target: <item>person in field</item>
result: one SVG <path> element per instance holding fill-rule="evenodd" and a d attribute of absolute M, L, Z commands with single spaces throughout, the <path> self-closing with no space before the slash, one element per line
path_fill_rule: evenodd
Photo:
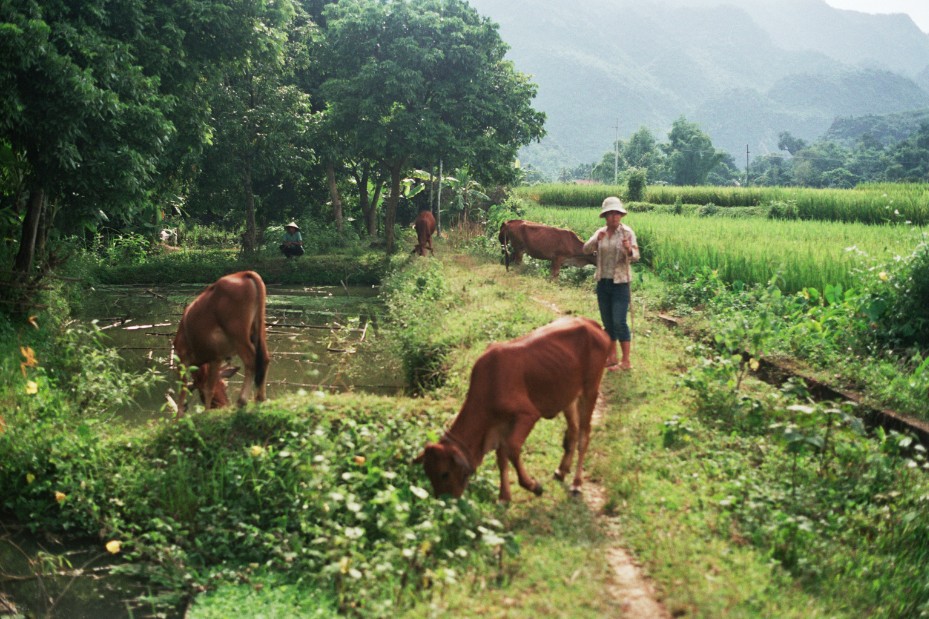
<path fill-rule="evenodd" d="M 630 227 L 620 222 L 627 212 L 619 197 L 609 196 L 603 201 L 599 216 L 606 219 L 606 226 L 599 228 L 584 245 L 584 252 L 588 254 L 596 253 L 596 291 L 602 324 L 612 340 L 611 350 L 606 362 L 608 370 L 631 370 L 631 331 L 627 320 L 630 304 L 631 263 L 639 260 L 640 256 L 635 234 Z M 617 353 L 617 341 L 622 354 L 621 360 Z"/>
<path fill-rule="evenodd" d="M 283 237 L 283 241 L 280 247 L 281 252 L 288 258 L 304 255 L 304 250 L 302 236 L 295 221 L 293 221 L 285 226 L 285 233 Z"/>

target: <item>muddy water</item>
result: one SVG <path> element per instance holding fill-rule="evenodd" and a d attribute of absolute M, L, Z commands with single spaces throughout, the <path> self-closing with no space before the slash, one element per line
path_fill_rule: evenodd
<path fill-rule="evenodd" d="M 268 397 L 273 398 L 299 390 L 347 391 L 352 390 L 386 394 L 403 392 L 402 375 L 395 363 L 377 344 L 379 317 L 383 309 L 376 287 L 292 287 L 268 286 L 267 308 L 268 344 L 271 357 L 267 387 Z M 111 286 L 98 288 L 85 305 L 81 318 L 94 320 L 133 369 L 154 368 L 167 379 L 174 380 L 171 358 L 171 343 L 184 307 L 203 289 L 203 285 L 179 285 L 168 288 Z M 136 405 L 119 412 L 126 421 L 144 423 L 165 404 L 166 382 L 149 392 L 136 394 Z M 242 384 L 241 372 L 230 379 L 230 399 L 234 400 Z M 241 365 L 235 357 L 232 364 Z"/>

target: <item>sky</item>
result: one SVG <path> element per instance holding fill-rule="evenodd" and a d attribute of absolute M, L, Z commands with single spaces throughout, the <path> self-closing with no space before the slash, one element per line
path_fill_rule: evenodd
<path fill-rule="evenodd" d="M 828 4 L 836 8 L 852 10 L 869 13 L 907 13 L 917 26 L 925 32 L 929 33 L 929 2 L 925 0 L 824 0 Z"/>

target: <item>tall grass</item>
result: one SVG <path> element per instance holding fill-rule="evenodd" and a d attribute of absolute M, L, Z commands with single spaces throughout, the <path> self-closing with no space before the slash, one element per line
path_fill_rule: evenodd
<path fill-rule="evenodd" d="M 655 186 L 647 187 L 644 201 L 652 204 L 673 205 L 679 199 L 684 204 L 704 205 L 710 203 L 720 207 L 738 207 L 767 206 L 773 203 L 790 203 L 795 205 L 797 218 L 804 220 L 850 222 L 873 224 L 898 223 L 910 222 L 915 225 L 929 225 L 929 184 L 900 184 L 884 183 L 863 185 L 852 189 L 821 189 L 786 187 Z M 547 184 L 520 188 L 517 193 L 541 205 L 578 207 L 598 205 L 607 195 L 625 196 L 626 186 Z"/>
<path fill-rule="evenodd" d="M 811 287 L 822 290 L 828 285 L 840 285 L 844 288 L 858 287 L 862 270 L 910 254 L 927 233 L 924 229 L 910 226 L 875 226 L 829 222 L 791 221 L 682 216 L 654 213 L 632 213 L 623 220 L 636 232 L 643 260 L 660 273 L 690 273 L 703 268 L 716 269 L 720 277 L 729 282 L 765 283 L 778 274 L 782 290 L 789 293 Z M 586 239 L 603 223 L 594 208 L 586 209 L 533 206 L 528 209 L 527 219 L 573 229 Z"/>

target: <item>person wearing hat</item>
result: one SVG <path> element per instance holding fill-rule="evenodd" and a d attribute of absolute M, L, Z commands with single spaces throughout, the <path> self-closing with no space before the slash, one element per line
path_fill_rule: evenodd
<path fill-rule="evenodd" d="M 627 320 L 630 302 L 631 263 L 639 260 L 639 252 L 634 231 L 620 222 L 627 212 L 618 196 L 610 196 L 603 201 L 600 216 L 606 219 L 606 226 L 599 228 L 584 245 L 584 253 L 597 253 L 596 286 L 598 304 L 602 322 L 612 341 L 612 348 L 606 364 L 608 370 L 631 370 L 631 333 Z M 623 357 L 617 358 L 617 340 Z"/>
<path fill-rule="evenodd" d="M 285 226 L 285 232 L 282 244 L 279 246 L 281 251 L 288 259 L 295 256 L 300 256 L 304 254 L 302 236 L 295 221 L 292 221 Z"/>

